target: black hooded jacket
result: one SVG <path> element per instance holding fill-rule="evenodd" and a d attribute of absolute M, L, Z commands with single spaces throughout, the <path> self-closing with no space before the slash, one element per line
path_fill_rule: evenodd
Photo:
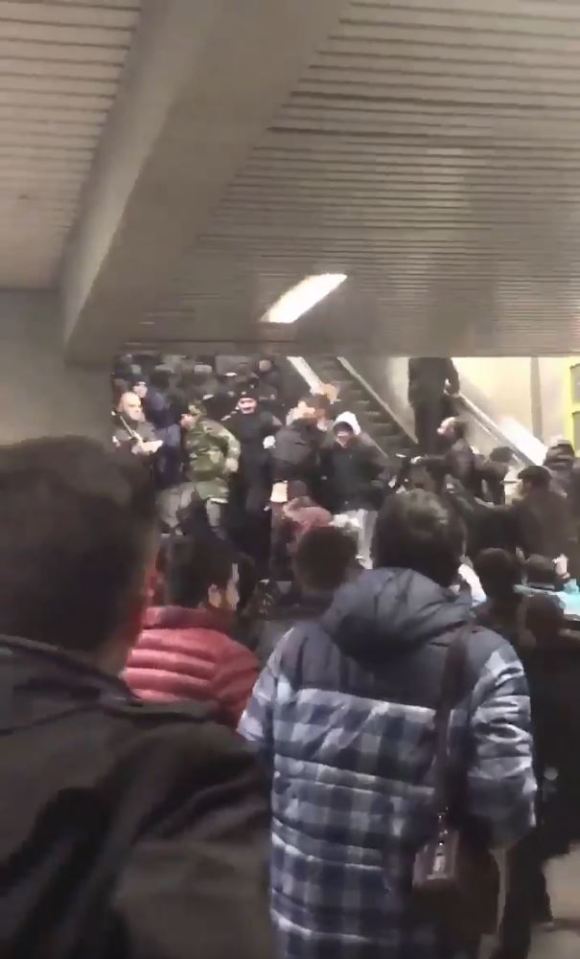
<path fill-rule="evenodd" d="M 270 938 L 265 875 L 268 809 L 254 763 L 230 732 L 207 721 L 197 706 L 166 708 L 136 701 L 124 684 L 50 648 L 19 640 L 0 639 L 0 746 L 2 774 L 0 856 L 2 863 L 2 891 L 0 907 L 0 954 L 7 959 L 189 959 L 193 950 L 211 959 L 270 959 L 274 954 Z"/>

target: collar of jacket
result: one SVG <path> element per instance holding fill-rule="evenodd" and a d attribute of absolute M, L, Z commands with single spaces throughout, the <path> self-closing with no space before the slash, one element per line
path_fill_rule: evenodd
<path fill-rule="evenodd" d="M 234 616 L 230 611 L 214 609 L 209 607 L 199 607 L 195 609 L 177 606 L 164 606 L 162 607 L 151 607 L 146 612 L 144 624 L 145 629 L 161 628 L 166 629 L 205 629 L 230 635 L 232 631 Z"/>
<path fill-rule="evenodd" d="M 96 668 L 69 653 L 42 643 L 11 636 L 0 636 L 0 732 L 28 726 L 48 719 L 100 701 L 112 703 L 135 703 L 135 698 L 123 681 Z"/>

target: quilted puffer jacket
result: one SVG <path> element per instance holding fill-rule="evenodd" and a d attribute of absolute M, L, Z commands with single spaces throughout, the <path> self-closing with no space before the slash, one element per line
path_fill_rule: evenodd
<path fill-rule="evenodd" d="M 410 570 L 381 569 L 365 573 L 339 590 L 330 609 L 318 620 L 297 624 L 278 644 L 256 685 L 239 731 L 258 750 L 272 774 L 273 839 L 271 868 L 272 908 L 282 956 L 290 959 L 461 959 L 454 949 L 437 950 L 438 930 L 417 913 L 412 893 L 412 870 L 416 852 L 435 833 L 434 772 L 435 736 L 434 719 L 448 646 L 471 619 L 469 601 Z M 534 789 L 528 694 L 523 669 L 512 647 L 491 631 L 476 627 L 468 637 L 461 697 L 453 711 L 449 744 L 450 768 L 458 785 L 457 813 L 476 824 L 494 847 L 515 843 L 534 823 Z"/>
<path fill-rule="evenodd" d="M 252 652 L 225 633 L 227 617 L 217 611 L 176 607 L 150 608 L 147 614 L 144 628 L 129 658 L 124 678 L 134 693 L 144 699 L 155 701 L 193 700 L 211 704 L 215 710 L 215 718 L 227 725 L 235 728 L 245 707 L 259 672 L 259 663 Z"/>

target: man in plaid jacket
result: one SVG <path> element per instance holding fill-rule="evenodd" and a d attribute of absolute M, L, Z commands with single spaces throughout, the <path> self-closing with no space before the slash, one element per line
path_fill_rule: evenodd
<path fill-rule="evenodd" d="M 463 525 L 438 498 L 421 490 L 389 498 L 379 519 L 375 545 L 375 569 L 340 589 L 330 610 L 320 620 L 295 626 L 278 645 L 256 686 L 239 730 L 258 749 L 271 770 L 273 815 L 272 906 L 284 959 L 456 959 L 452 949 L 442 951 L 440 931 L 417 914 L 412 893 L 412 870 L 415 854 L 434 831 L 433 789 L 434 719 L 447 647 L 471 616 L 467 600 L 452 589 L 464 544 Z M 533 776 L 529 700 L 522 666 L 511 646 L 492 631 L 476 627 L 468 636 L 463 695 L 452 715 L 449 757 L 463 785 L 462 814 L 475 818 L 493 848 L 509 847 L 533 827 L 536 783 Z"/>

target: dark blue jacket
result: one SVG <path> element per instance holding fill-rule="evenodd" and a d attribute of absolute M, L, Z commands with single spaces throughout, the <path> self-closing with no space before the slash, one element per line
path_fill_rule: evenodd
<path fill-rule="evenodd" d="M 284 957 L 295 959 L 375 959 L 433 959 L 436 934 L 432 926 L 416 917 L 411 890 L 412 865 L 417 851 L 434 829 L 433 787 L 434 719 L 447 647 L 471 614 L 464 598 L 409 570 L 384 569 L 365 573 L 339 591 L 330 610 L 317 622 L 298 625 L 279 643 L 256 686 L 239 730 L 261 751 L 273 774 L 273 820 L 272 903 Z M 513 843 L 534 824 L 534 792 L 528 690 L 522 667 L 512 647 L 493 632 L 478 627 L 469 636 L 464 692 L 452 718 L 449 759 L 460 775 L 465 795 L 462 812 L 477 819 L 493 845 Z"/>

